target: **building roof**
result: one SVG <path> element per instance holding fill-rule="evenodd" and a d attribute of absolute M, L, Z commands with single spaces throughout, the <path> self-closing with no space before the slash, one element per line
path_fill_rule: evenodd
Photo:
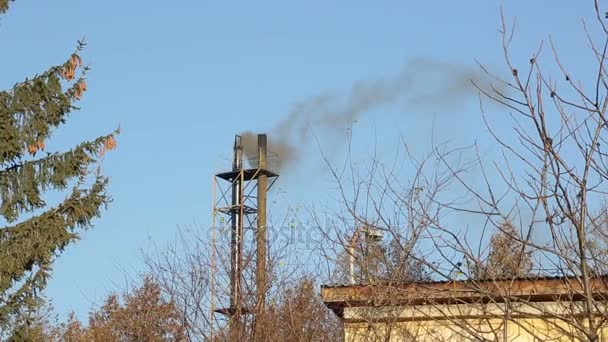
<path fill-rule="evenodd" d="M 484 280 L 480 281 L 470 280 L 418 282 L 399 284 L 389 284 L 325 285 L 321 286 L 321 295 L 326 306 L 334 311 L 338 316 L 342 316 L 345 307 L 355 307 L 384 306 L 388 305 L 401 306 L 439 304 L 488 303 L 501 303 L 508 299 L 512 301 L 541 302 L 563 300 L 577 301 L 584 299 L 582 282 L 577 277 L 538 277 L 534 278 L 522 278 L 498 280 Z M 608 299 L 608 276 L 591 278 L 591 289 L 595 299 Z"/>

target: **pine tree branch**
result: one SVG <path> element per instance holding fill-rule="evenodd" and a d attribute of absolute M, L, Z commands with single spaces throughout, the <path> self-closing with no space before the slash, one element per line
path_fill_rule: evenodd
<path fill-rule="evenodd" d="M 86 229 L 90 227 L 92 219 L 99 216 L 101 212 L 101 208 L 109 203 L 110 199 L 105 193 L 107 178 L 99 177 L 89 190 L 75 188 L 70 197 L 57 207 L 46 212 L 14 226 L 0 229 L 0 295 L 0 331 L 2 322 L 10 321 L 10 316 L 17 314 L 22 310 L 23 302 L 35 297 L 36 292 L 44 287 L 53 258 L 61 252 L 70 243 L 76 240 L 78 236 L 75 229 Z"/>
<path fill-rule="evenodd" d="M 41 196 L 42 192 L 49 190 L 63 190 L 68 186 L 69 180 L 86 174 L 88 166 L 94 163 L 105 143 L 113 134 L 97 138 L 91 142 L 86 142 L 69 151 L 62 153 L 55 153 L 42 158 L 13 165 L 0 171 L 0 215 L 11 222 L 17 219 L 20 212 L 30 211 L 44 207 L 45 203 Z"/>
<path fill-rule="evenodd" d="M 69 113 L 76 109 L 74 102 L 80 99 L 86 89 L 84 75 L 88 69 L 82 66 L 82 60 L 75 52 L 63 65 L 51 67 L 43 73 L 16 85 L 10 90 L 0 92 L 0 164 L 15 162 L 23 157 L 25 152 L 34 153 L 44 147 L 44 141 L 50 137 L 52 130 L 64 123 Z M 83 69 L 83 75 L 73 83 L 65 92 L 62 88 L 62 79 L 72 81 L 79 67 Z"/>

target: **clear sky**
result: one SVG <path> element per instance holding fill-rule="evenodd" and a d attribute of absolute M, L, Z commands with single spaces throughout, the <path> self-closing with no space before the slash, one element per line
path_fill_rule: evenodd
<path fill-rule="evenodd" d="M 51 65 L 65 61 L 83 35 L 88 45 L 82 56 L 93 67 L 88 78 L 89 89 L 78 111 L 47 145 L 50 150 L 63 148 L 109 132 L 120 125 L 119 149 L 107 156 L 102 169 L 112 179 L 110 191 L 115 200 L 101 219 L 59 258 L 47 292 L 59 313 L 75 310 L 81 317 L 108 292 L 124 285 L 125 279 L 143 269 L 142 254 L 152 243 L 160 246 L 173 239 L 177 226 L 196 224 L 205 227 L 210 220 L 212 174 L 228 167 L 233 136 L 243 130 L 268 131 L 284 118 L 294 104 L 327 91 L 348 91 L 354 81 L 394 76 L 409 61 L 425 57 L 473 68 L 475 59 L 504 71 L 499 32 L 501 2 L 493 0 L 449 1 L 234 1 L 95 1 L 67 0 L 45 1 L 17 0 L 0 20 L 0 87 L 5 88 Z M 385 106 L 364 114 L 354 127 L 358 153 L 364 158 L 375 140 L 389 156 L 401 135 L 415 148 L 429 144 L 433 124 L 438 135 L 465 143 L 474 141 L 482 130 L 475 98 L 471 96 L 452 108 L 425 108 L 416 110 L 395 106 Z M 567 62 L 577 63 L 584 41 L 581 18 L 593 19 L 591 1 L 516 1 L 502 2 L 506 17 L 519 21 L 513 55 L 524 66 L 540 40 L 552 35 Z M 282 176 L 281 184 L 290 205 L 306 205 L 328 188 L 312 143 L 302 164 Z M 345 126 L 330 143 L 344 144 Z M 297 179 L 312 174 L 314 179 L 304 184 Z"/>

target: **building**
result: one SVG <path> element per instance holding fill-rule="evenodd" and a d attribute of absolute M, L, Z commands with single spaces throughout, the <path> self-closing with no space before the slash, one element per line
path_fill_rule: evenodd
<path fill-rule="evenodd" d="M 321 296 L 326 306 L 342 319 L 345 331 L 344 335 L 345 341 L 477 341 L 482 340 L 497 341 L 567 341 L 590 340 L 581 333 L 587 330 L 589 320 L 606 329 L 599 329 L 599 341 L 608 341 L 608 304 L 604 307 L 608 293 L 608 277 L 591 278 L 594 306 L 593 313 L 585 309 L 586 298 L 580 281 L 575 278 L 545 277 L 533 279 L 515 279 L 495 281 L 450 281 L 415 283 L 399 285 L 361 285 L 321 286 Z"/>

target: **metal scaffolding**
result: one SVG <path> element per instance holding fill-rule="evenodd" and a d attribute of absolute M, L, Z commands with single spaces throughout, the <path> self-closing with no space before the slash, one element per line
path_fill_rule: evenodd
<path fill-rule="evenodd" d="M 236 135 L 234 140 L 232 170 L 215 174 L 213 184 L 213 205 L 212 222 L 214 226 L 212 231 L 213 247 L 212 253 L 215 258 L 215 227 L 217 215 L 222 215 L 226 223 L 230 228 L 230 296 L 229 307 L 223 308 L 212 307 L 213 311 L 229 316 L 229 332 L 231 340 L 240 340 L 243 336 L 242 315 L 262 313 L 265 307 L 267 283 L 266 268 L 267 255 L 266 204 L 267 193 L 279 175 L 267 169 L 267 138 L 265 134 L 258 134 L 257 145 L 257 160 L 254 164 L 256 168 L 247 168 L 243 162 L 244 156 L 244 148 L 241 136 Z M 255 279 L 256 283 L 256 303 L 255 308 L 244 307 L 243 294 L 243 274 L 244 260 L 243 253 L 244 235 L 247 230 L 254 232 L 256 247 Z M 215 259 L 212 263 L 212 297 L 216 295 L 213 287 L 215 279 Z M 214 306 L 215 298 L 211 300 Z"/>

